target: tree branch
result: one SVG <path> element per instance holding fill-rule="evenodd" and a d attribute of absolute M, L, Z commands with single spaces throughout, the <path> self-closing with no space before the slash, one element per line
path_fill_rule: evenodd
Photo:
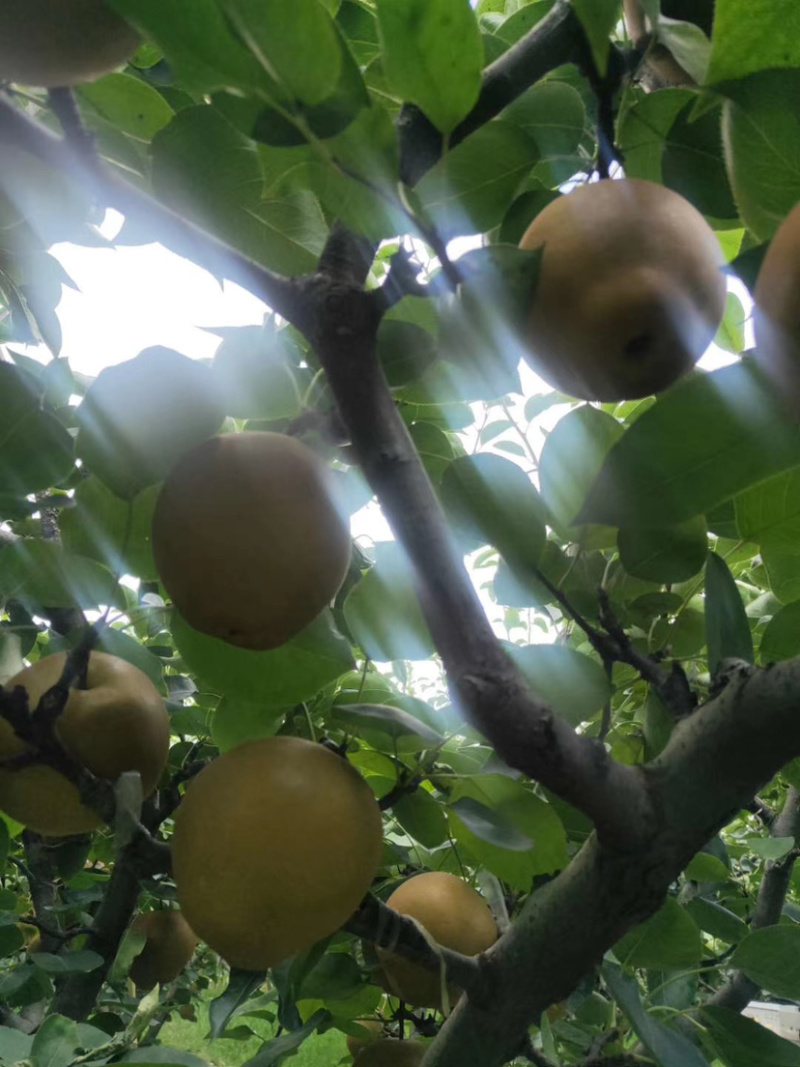
<path fill-rule="evenodd" d="M 454 544 L 443 513 L 377 361 L 375 347 L 378 325 L 385 306 L 379 291 L 368 293 L 345 283 L 333 285 L 320 285 L 310 338 L 322 364 L 365 475 L 397 537 L 405 549 L 415 570 L 420 600 L 455 697 L 472 723 L 482 732 L 506 762 L 544 784 L 592 818 L 603 838 L 632 841 L 648 833 L 648 800 L 638 768 L 622 766 L 609 757 L 602 743 L 581 736 L 532 692 L 496 638 Z"/>
<path fill-rule="evenodd" d="M 584 38 L 583 29 L 568 0 L 557 0 L 550 12 L 523 37 L 484 70 L 479 97 L 473 109 L 452 133 L 449 139 L 449 147 L 455 146 L 493 118 L 548 72 L 576 58 L 578 46 Z M 443 137 L 419 109 L 412 105 L 405 105 L 397 122 L 401 156 L 401 180 L 412 186 L 442 157 Z"/>
<path fill-rule="evenodd" d="M 800 657 L 734 679 L 719 696 L 677 725 L 667 746 L 656 760 L 642 768 L 659 821 L 651 838 L 633 850 L 613 850 L 592 836 L 566 869 L 531 895 L 510 930 L 484 956 L 489 972 L 487 999 L 478 1005 L 463 997 L 425 1056 L 424 1067 L 454 1067 L 464 1062 L 479 1062 L 486 1067 L 499 1067 L 513 1055 L 528 1026 L 550 1005 L 566 997 L 626 931 L 659 908 L 670 885 L 704 843 L 742 809 L 782 765 L 800 752 L 800 720 L 796 714 L 800 669 Z"/>
<path fill-rule="evenodd" d="M 78 1021 L 84 1020 L 91 1011 L 115 956 L 123 935 L 129 924 L 137 906 L 140 891 L 138 874 L 135 863 L 127 850 L 123 850 L 116 862 L 102 901 L 93 920 L 91 932 L 87 939 L 86 948 L 103 956 L 104 965 L 89 972 L 71 975 L 58 992 L 52 1006 L 52 1011 Z"/>
<path fill-rule="evenodd" d="M 751 931 L 776 924 L 780 918 L 788 890 L 797 853 L 794 849 L 780 860 L 767 862 L 757 896 L 755 909 L 750 925 Z M 760 993 L 760 987 L 741 971 L 736 971 L 725 985 L 712 996 L 708 1003 L 740 1012 Z M 790 786 L 783 809 L 771 825 L 770 837 L 791 837 L 797 839 L 800 835 L 800 793 Z"/>

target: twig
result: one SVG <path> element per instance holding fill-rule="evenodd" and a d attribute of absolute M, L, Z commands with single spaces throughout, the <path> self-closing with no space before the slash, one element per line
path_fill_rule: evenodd
<path fill-rule="evenodd" d="M 96 148 L 96 140 L 83 123 L 72 88 L 53 88 L 48 91 L 48 103 L 60 124 L 66 140 L 73 148 L 78 156 L 83 159 L 88 165 L 95 166 L 99 164 Z"/>
<path fill-rule="evenodd" d="M 756 795 L 746 809 L 756 815 L 762 822 L 767 829 L 771 828 L 778 814 L 760 797 Z"/>
<path fill-rule="evenodd" d="M 597 100 L 597 172 L 601 178 L 608 178 L 612 162 L 624 163 L 622 154 L 615 143 L 615 125 L 614 98 L 621 87 L 627 72 L 627 63 L 621 50 L 611 43 L 609 49 L 606 73 L 601 75 L 597 67 L 589 41 L 584 37 L 578 46 L 581 57 L 577 65 L 589 82 Z"/>
<path fill-rule="evenodd" d="M 43 922 L 33 915 L 19 917 L 19 923 L 24 925 L 35 926 L 39 931 L 55 941 L 64 942 L 68 941 L 91 932 L 91 927 L 79 926 L 69 928 L 62 931 Z"/>
<path fill-rule="evenodd" d="M 793 868 L 798 852 L 793 850 L 780 860 L 767 862 L 766 867 L 756 899 L 756 904 L 750 925 L 751 931 L 774 925 L 779 921 L 790 883 Z M 725 985 L 712 996 L 709 1004 L 740 1012 L 760 992 L 760 987 L 742 971 L 736 971 Z M 782 810 L 772 823 L 770 837 L 791 837 L 796 839 L 800 834 L 800 792 L 790 787 Z"/>
<path fill-rule="evenodd" d="M 405 778 L 401 777 L 401 779 L 391 791 L 380 798 L 379 806 L 382 811 L 390 809 L 400 800 L 404 797 L 416 792 L 420 785 L 422 780 L 422 775 L 415 775 Z"/>
<path fill-rule="evenodd" d="M 391 258 L 389 270 L 384 282 L 378 291 L 386 312 L 406 296 L 425 297 L 431 295 L 430 287 L 418 282 L 416 276 L 419 268 L 413 262 L 410 255 L 406 249 L 401 247 Z"/>
<path fill-rule="evenodd" d="M 607 1060 L 602 1058 L 602 1050 L 609 1044 L 619 1038 L 619 1031 L 615 1028 L 596 1036 L 589 1049 L 583 1067 L 598 1067 L 600 1063 L 606 1064 Z"/>
<path fill-rule="evenodd" d="M 535 1048 L 530 1035 L 526 1035 L 519 1052 L 518 1055 L 526 1058 L 536 1067 L 558 1067 L 541 1052 Z"/>
<path fill-rule="evenodd" d="M 669 714 L 677 722 L 693 713 L 697 705 L 697 700 L 689 685 L 685 672 L 679 663 L 674 661 L 669 672 L 661 668 L 654 657 L 640 654 L 616 618 L 611 607 L 607 592 L 601 588 L 598 592 L 601 622 L 613 642 L 612 653 L 614 658 L 635 668 L 643 679 L 653 686 Z"/>

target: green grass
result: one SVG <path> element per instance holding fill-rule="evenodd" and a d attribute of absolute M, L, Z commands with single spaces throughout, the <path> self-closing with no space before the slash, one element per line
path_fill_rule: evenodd
<path fill-rule="evenodd" d="M 239 1067 L 258 1052 L 264 1040 L 271 1035 L 272 1029 L 268 1022 L 257 1019 L 242 1020 L 263 1036 L 253 1036 L 239 1040 L 223 1038 L 212 1041 L 208 1039 L 208 1007 L 205 1002 L 197 1006 L 198 1021 L 187 1021 L 175 1016 L 163 1026 L 159 1036 L 159 1044 L 194 1053 L 216 1067 Z M 347 1052 L 345 1036 L 340 1031 L 331 1030 L 324 1034 L 311 1036 L 290 1061 L 293 1067 L 334 1067 Z M 233 1026 L 242 1025 L 234 1019 Z"/>

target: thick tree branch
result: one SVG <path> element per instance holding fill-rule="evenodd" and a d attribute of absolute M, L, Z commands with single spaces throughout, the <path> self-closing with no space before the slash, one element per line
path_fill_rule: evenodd
<path fill-rule="evenodd" d="M 755 909 L 749 929 L 755 930 L 776 924 L 780 918 L 788 890 L 797 853 L 794 849 L 780 860 L 767 862 L 757 896 Z M 760 993 L 760 987 L 742 972 L 738 970 L 710 999 L 709 1004 L 740 1012 Z M 770 832 L 771 837 L 800 837 L 800 792 L 790 787 L 782 810 L 772 824 Z"/>
<path fill-rule="evenodd" d="M 480 94 L 472 110 L 449 137 L 449 146 L 453 147 L 493 118 L 548 72 L 576 58 L 579 45 L 583 39 L 583 29 L 568 0 L 556 0 L 554 7 L 533 29 L 484 70 Z M 401 179 L 412 187 L 440 158 L 443 146 L 442 136 L 419 109 L 412 105 L 405 105 L 397 122 L 401 153 Z"/>
<path fill-rule="evenodd" d="M 750 802 L 759 788 L 788 760 L 800 753 L 800 719 L 797 715 L 797 694 L 800 683 L 800 658 L 735 677 L 719 696 L 677 726 L 665 750 L 643 769 L 659 821 L 651 839 L 627 853 L 606 847 L 593 835 L 567 868 L 531 896 L 508 933 L 486 953 L 490 994 L 479 1006 L 463 998 L 425 1057 L 425 1067 L 454 1067 L 464 1062 L 479 1062 L 486 1067 L 499 1067 L 512 1055 L 526 1029 L 550 1005 L 567 996 L 610 947 L 634 924 L 643 920 L 660 906 L 670 885 L 704 843 Z"/>
<path fill-rule="evenodd" d="M 453 543 L 446 520 L 376 359 L 375 340 L 384 303 L 378 292 L 368 293 L 345 283 L 332 286 L 327 278 L 320 286 L 310 339 L 327 373 L 328 380 L 371 488 L 378 494 L 385 515 L 415 568 L 421 603 L 447 673 L 449 685 L 472 723 L 485 735 L 506 762 L 538 780 L 590 816 L 604 839 L 634 841 L 649 833 L 647 797 L 639 770 L 612 761 L 602 744 L 579 735 L 531 691 L 498 642 Z"/>
<path fill-rule="evenodd" d="M 135 911 L 140 892 L 138 872 L 135 863 L 124 850 L 116 862 L 102 901 L 93 921 L 91 933 L 87 939 L 86 948 L 102 955 L 104 962 L 103 966 L 87 973 L 72 975 L 58 992 L 52 1006 L 52 1011 L 79 1021 L 85 1019 L 91 1011 L 115 956 L 123 935 Z"/>

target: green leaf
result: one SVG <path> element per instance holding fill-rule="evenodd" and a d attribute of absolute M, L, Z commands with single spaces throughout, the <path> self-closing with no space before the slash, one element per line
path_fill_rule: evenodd
<path fill-rule="evenodd" d="M 546 440 L 540 458 L 539 474 L 542 497 L 556 520 L 566 527 L 577 521 L 582 508 L 586 511 L 586 498 L 599 473 L 602 478 L 604 460 L 612 447 L 623 435 L 623 427 L 611 416 L 593 407 L 583 406 L 573 410 L 559 421 Z"/>
<path fill-rule="evenodd" d="M 122 605 L 124 601 L 114 577 L 106 568 L 92 560 L 69 554 L 59 543 L 31 540 L 20 540 L 5 548 L 0 555 L 0 596 L 17 598 L 36 607 L 69 607 L 96 608 L 102 605 Z"/>
<path fill-rule="evenodd" d="M 152 145 L 154 190 L 166 203 L 197 221 L 246 254 L 273 270 L 295 274 L 312 269 L 327 237 L 327 227 L 314 197 L 307 190 L 282 199 L 263 199 L 264 180 L 256 144 L 226 120 L 217 109 L 207 106 L 184 108 L 154 139 Z"/>
<path fill-rule="evenodd" d="M 439 483 L 445 470 L 453 458 L 454 452 L 452 443 L 444 431 L 434 424 L 420 421 L 415 421 L 409 428 L 409 434 L 429 477 L 434 484 Z"/>
<path fill-rule="evenodd" d="M 665 179 L 662 173 L 662 159 L 668 147 L 668 137 L 679 115 L 688 111 L 687 119 L 694 111 L 695 93 L 683 88 L 667 88 L 655 93 L 631 93 L 628 101 L 624 103 L 620 111 L 617 140 L 626 160 L 626 176 L 660 182 Z M 674 159 L 673 176 L 684 182 L 684 176 L 679 173 L 678 162 L 686 161 L 685 148 L 678 137 L 678 158 Z M 685 120 L 678 131 L 688 130 Z M 695 164 L 701 167 L 701 161 L 695 155 Z"/>
<path fill-rule="evenodd" d="M 652 968 L 675 969 L 693 966 L 699 962 L 703 954 L 702 939 L 697 925 L 684 908 L 672 897 L 668 897 L 664 905 L 647 921 L 632 928 L 614 947 L 613 952 L 623 965 L 639 968 Z"/>
<path fill-rule="evenodd" d="M 685 869 L 686 878 L 698 882 L 725 882 L 729 877 L 729 871 L 723 862 L 718 858 L 706 852 L 701 851 L 696 854 Z"/>
<path fill-rule="evenodd" d="M 77 1025 L 74 1021 L 58 1014 L 47 1016 L 38 1030 L 31 1045 L 30 1056 L 33 1067 L 69 1067 L 73 1064 L 76 1050 L 80 1047 Z"/>
<path fill-rule="evenodd" d="M 711 52 L 710 42 L 703 30 L 689 22 L 678 21 L 662 17 L 657 26 L 657 40 L 667 48 L 683 68 L 699 85 L 705 80 Z"/>
<path fill-rule="evenodd" d="M 413 323 L 394 320 L 384 318 L 378 330 L 377 347 L 377 355 L 389 385 L 394 388 L 405 385 L 419 378 L 434 362 L 437 354 L 435 340 L 425 329 Z"/>
<path fill-rule="evenodd" d="M 360 967 L 354 958 L 349 954 L 338 952 L 325 953 L 303 979 L 296 999 L 343 1000 L 357 993 L 364 984 Z"/>
<path fill-rule="evenodd" d="M 85 83 L 75 88 L 80 100 L 86 101 L 106 120 L 119 130 L 136 139 L 148 142 L 171 121 L 174 112 L 161 93 L 139 78 L 120 73 L 111 73 L 98 81 Z"/>
<path fill-rule="evenodd" d="M 240 1007 L 263 985 L 265 977 L 264 973 L 255 972 L 232 969 L 229 974 L 228 983 L 224 991 L 216 997 L 209 1006 L 210 1039 L 215 1039 L 221 1036 L 229 1022 Z"/>
<path fill-rule="evenodd" d="M 293 417 L 300 411 L 301 399 L 296 373 L 297 352 L 289 340 L 285 331 L 278 331 L 271 321 L 262 326 L 243 326 L 227 331 L 212 363 L 212 376 L 226 414 L 238 419 L 276 419 Z"/>
<path fill-rule="evenodd" d="M 639 987 L 635 978 L 626 976 L 620 968 L 607 961 L 602 967 L 603 978 L 611 993 L 630 1021 L 635 1032 L 661 1067 L 709 1067 L 709 1062 L 689 1039 L 670 1029 L 645 1010 L 641 1002 Z"/>
<path fill-rule="evenodd" d="M 408 835 L 428 849 L 435 849 L 447 839 L 448 831 L 446 818 L 443 809 L 433 796 L 424 789 L 419 788 L 414 792 L 402 797 L 392 805 L 391 811 L 399 824 Z"/>
<path fill-rule="evenodd" d="M 714 13 L 713 44 L 706 84 L 734 81 L 761 70 L 800 66 L 800 11 L 793 0 L 774 0 L 764 8 L 755 9 L 747 0 L 717 0 Z"/>
<path fill-rule="evenodd" d="M 723 134 L 729 175 L 740 213 L 749 230 L 761 241 L 768 240 L 800 197 L 800 69 L 763 71 L 727 84 L 724 89 L 730 98 L 724 107 Z"/>
<path fill-rule="evenodd" d="M 459 781 L 454 785 L 448 809 L 451 831 L 456 840 L 481 864 L 503 881 L 517 889 L 525 890 L 537 874 L 548 874 L 564 868 L 567 862 L 566 833 L 554 807 L 536 796 L 528 785 L 502 775 L 483 774 Z M 525 851 L 512 850 L 496 845 L 477 835 L 461 820 L 453 805 L 467 797 L 486 808 L 497 812 L 511 822 L 517 831 L 533 842 L 533 846 Z"/>
<path fill-rule="evenodd" d="M 342 0 L 336 19 L 357 62 L 362 66 L 367 66 L 380 52 L 376 15 L 374 11 L 357 0 Z"/>
<path fill-rule="evenodd" d="M 32 492 L 57 485 L 67 477 L 74 465 L 74 448 L 72 439 L 67 431 L 55 417 L 42 407 L 40 384 L 27 372 L 4 362 L 0 366 L 0 493 L 22 497 Z"/>
<path fill-rule="evenodd" d="M 761 537 L 761 555 L 763 564 L 767 573 L 769 585 L 775 597 L 786 604 L 800 598 L 800 572 L 798 568 L 798 555 L 800 555 L 800 544 L 788 524 Z"/>
<path fill-rule="evenodd" d="M 783 607 L 772 617 L 763 634 L 759 650 L 759 659 L 764 664 L 791 658 L 800 653 L 800 601 L 795 601 Z"/>
<path fill-rule="evenodd" d="M 16 924 L 0 925 L 0 958 L 5 958 L 13 954 L 17 954 L 24 944 L 24 938 L 19 925 Z M 17 904 L 15 900 L 12 904 Z"/>
<path fill-rule="evenodd" d="M 762 543 L 771 534 L 785 533 L 788 538 L 795 539 L 800 533 L 800 468 L 794 468 L 766 479 L 738 494 L 734 501 L 737 529 L 742 539 Z"/>
<path fill-rule="evenodd" d="M 594 62 L 600 74 L 604 75 L 607 67 L 609 44 L 609 37 L 619 19 L 620 0 L 574 0 L 575 11 L 583 26 L 592 51 Z"/>
<path fill-rule="evenodd" d="M 149 1045 L 145 1047 L 132 1050 L 127 1052 L 115 1062 L 120 1063 L 134 1063 L 142 1067 L 209 1067 L 208 1062 L 189 1052 L 164 1046 Z"/>
<path fill-rule="evenodd" d="M 672 718 L 658 695 L 654 690 L 650 689 L 647 695 L 644 711 L 643 731 L 647 749 L 647 759 L 653 759 L 665 748 L 671 737 L 675 724 Z"/>
<path fill-rule="evenodd" d="M 213 389 L 213 379 L 206 366 L 162 345 L 143 350 L 136 358 L 104 369 L 89 389 L 78 411 L 79 424 L 78 453 L 88 468 L 118 496 L 128 499 L 164 477 L 178 458 L 191 447 L 212 436 L 222 423 L 223 413 Z"/>
<path fill-rule="evenodd" d="M 401 547 L 394 542 L 382 542 L 376 545 L 376 564 L 347 596 L 344 606 L 345 619 L 354 637 L 369 658 L 378 661 L 427 659 L 433 652 L 433 643 L 415 593 L 415 585 L 410 566 Z"/>
<path fill-rule="evenodd" d="M 800 1067 L 800 1050 L 796 1043 L 788 1041 L 754 1020 L 734 1011 L 707 1004 L 700 1009 L 700 1021 L 706 1025 L 712 1042 L 718 1053 L 728 1067 L 752 1067 L 757 1064 L 761 1067 Z"/>
<path fill-rule="evenodd" d="M 513 1 L 508 8 L 510 14 L 502 23 L 498 29 L 497 36 L 510 45 L 514 44 L 525 35 L 547 15 L 553 6 L 555 0 L 532 0 L 515 10 Z"/>
<path fill-rule="evenodd" d="M 788 854 L 795 847 L 795 837 L 769 837 L 747 837 L 741 842 L 753 853 L 768 861 L 778 861 Z"/>
<path fill-rule="evenodd" d="M 664 584 L 669 584 L 685 581 L 700 571 L 705 561 L 708 547 L 707 527 L 705 516 L 698 516 L 679 525 L 667 527 L 620 529 L 618 536 L 618 546 L 622 565 L 628 573 L 636 577 Z"/>
<path fill-rule="evenodd" d="M 696 116 L 696 100 L 694 96 L 676 116 L 664 139 L 661 160 L 661 176 L 665 185 L 687 198 L 701 212 L 719 219 L 735 219 L 738 213 L 728 179 L 720 133 L 721 110 L 719 105 Z"/>
<path fill-rule="evenodd" d="M 141 643 L 128 634 L 112 627 L 102 628 L 95 645 L 98 651 L 102 651 L 131 663 L 148 676 L 160 693 L 166 693 L 161 661 Z M 59 639 L 56 635 L 51 635 L 47 648 L 47 654 L 74 648 L 83 638 L 83 631 L 77 630 L 70 633 L 68 637 Z"/>
<path fill-rule="evenodd" d="M 760 987 L 775 996 L 793 1000 L 800 1000 L 800 926 L 777 925 L 752 931 L 737 947 L 729 962 L 731 966 L 741 970 Z"/>
<path fill-rule="evenodd" d="M 156 580 L 157 574 L 151 548 L 151 532 L 152 516 L 160 486 L 151 486 L 127 501 L 120 498 L 98 478 L 91 476 L 80 482 L 74 493 L 74 507 L 63 512 L 59 522 L 63 545 L 72 553 L 89 557 L 101 562 L 114 573 L 128 573 L 147 581 Z"/>
<path fill-rule="evenodd" d="M 338 38 L 330 17 L 318 0 L 294 0 L 288 5 L 279 0 L 223 0 L 221 5 L 239 34 L 270 75 L 283 85 L 291 96 L 307 105 L 318 104 L 329 95 L 331 86 L 337 83 L 341 67 L 341 58 Z"/>
<path fill-rule="evenodd" d="M 377 0 L 378 25 L 385 71 L 394 92 L 401 99 L 419 106 L 435 126 L 444 133 L 451 131 L 470 111 L 479 97 L 483 52 L 477 21 L 468 0 Z"/>
<path fill-rule="evenodd" d="M 444 744 L 444 737 L 401 708 L 375 704 L 344 704 L 338 703 L 330 710 L 334 719 L 354 727 L 358 730 L 374 730 L 387 735 L 395 741 L 401 738 L 414 738 L 419 742 L 410 749 L 403 745 L 403 751 L 417 751 L 421 749 L 438 748 Z"/>
<path fill-rule="evenodd" d="M 745 328 L 746 316 L 740 300 L 734 293 L 728 293 L 726 300 L 725 311 L 714 341 L 717 346 L 727 351 L 739 354 L 745 347 Z"/>
<path fill-rule="evenodd" d="M 742 919 L 715 901 L 696 896 L 687 903 L 686 910 L 701 930 L 709 934 L 713 937 L 731 944 L 739 943 L 748 933 L 748 926 Z"/>
<path fill-rule="evenodd" d="M 30 1058 L 33 1036 L 5 1026 L 0 1026 L 0 1062 L 9 1065 L 15 1065 Z"/>
<path fill-rule="evenodd" d="M 279 648 L 264 652 L 244 650 L 193 630 L 177 612 L 173 612 L 171 628 L 176 647 L 190 669 L 217 691 L 232 698 L 240 698 L 246 701 L 259 701 L 263 707 L 282 708 L 306 700 L 354 665 L 349 644 L 332 626 L 330 612 L 325 611 L 299 635 Z"/>
<path fill-rule="evenodd" d="M 713 677 L 723 658 L 739 658 L 751 664 L 754 660 L 753 641 L 749 623 L 742 600 L 735 582 L 725 561 L 715 553 L 709 551 L 706 567 L 705 611 L 709 669 Z"/>
<path fill-rule="evenodd" d="M 314 267 L 324 246 L 328 233 L 327 225 L 316 197 L 310 191 L 301 191 L 280 199 L 263 200 L 252 212 L 246 212 L 236 220 L 235 228 L 241 239 L 240 247 L 273 271 L 289 275 L 306 273 Z"/>
<path fill-rule="evenodd" d="M 504 815 L 502 811 L 493 809 L 469 796 L 464 796 L 448 805 L 449 812 L 454 812 L 465 826 L 476 837 L 497 847 L 513 851 L 527 851 L 535 845 L 534 840 L 519 831 L 512 820 Z"/>
<path fill-rule="evenodd" d="M 551 706 L 573 726 L 589 720 L 602 709 L 610 698 L 612 691 L 611 684 L 600 664 L 587 656 L 561 645 L 542 644 L 508 648 L 510 655 L 536 694 Z"/>
<path fill-rule="evenodd" d="M 496 547 L 510 565 L 535 568 L 539 563 L 546 540 L 546 511 L 528 475 L 516 464 L 489 453 L 456 458 L 445 470 L 441 486 L 442 502 L 455 534 L 464 549 L 469 551 L 488 543 Z"/>
<path fill-rule="evenodd" d="M 509 204 L 521 182 L 539 160 L 539 151 L 535 141 L 513 124 L 495 120 L 476 131 L 444 156 L 422 179 L 416 188 L 420 203 L 443 235 L 449 237 L 486 231 L 502 221 Z"/>
<path fill-rule="evenodd" d="M 267 1041 L 258 1053 L 244 1064 L 244 1067 L 272 1067 L 280 1062 L 285 1057 L 296 1051 L 305 1040 L 330 1018 L 329 1012 L 319 1009 L 300 1027 L 287 1033 L 280 1037 Z"/>
<path fill-rule="evenodd" d="M 633 423 L 609 453 L 577 520 L 626 527 L 672 525 L 708 511 L 734 494 L 779 471 L 797 464 L 800 457 L 800 430 L 787 422 L 768 386 L 751 361 L 744 361 L 708 374 L 695 374 L 666 391 Z"/>
<path fill-rule="evenodd" d="M 171 0 L 168 6 L 158 0 L 110 0 L 110 5 L 145 33 L 163 52 L 174 72 L 177 81 L 190 93 L 206 94 L 221 88 L 235 88 L 246 92 L 256 89 L 268 96 L 278 88 L 235 35 L 229 22 L 216 0 Z"/>
<path fill-rule="evenodd" d="M 585 108 L 581 96 L 572 86 L 556 81 L 542 81 L 530 88 L 502 112 L 502 119 L 519 127 L 535 141 L 539 148 L 543 161 L 574 155 L 584 135 L 586 120 Z"/>
<path fill-rule="evenodd" d="M 311 105 L 289 100 L 281 101 L 281 107 L 264 106 L 260 97 L 243 98 L 229 94 L 218 94 L 214 99 L 215 105 L 244 133 L 263 144 L 284 148 L 305 145 L 310 138 L 331 139 L 340 134 L 353 124 L 361 110 L 369 107 L 370 101 L 360 70 L 335 25 L 331 23 L 339 68 L 338 77 L 326 86 L 326 95 L 318 102 Z"/>
<path fill-rule="evenodd" d="M 276 707 L 255 702 L 246 702 L 238 698 L 223 697 L 213 714 L 210 727 L 211 738 L 222 753 L 247 741 L 274 736 L 280 726 L 289 707 Z"/>
<path fill-rule="evenodd" d="M 0 818 L 0 874 L 2 874 L 5 868 L 10 847 L 11 847 L 11 840 L 8 827 L 5 821 Z"/>
<path fill-rule="evenodd" d="M 94 951 L 84 949 L 75 951 L 67 951 L 57 955 L 45 952 L 32 953 L 31 959 L 39 969 L 49 974 L 84 974 L 95 970 L 104 965 L 103 957 Z"/>

